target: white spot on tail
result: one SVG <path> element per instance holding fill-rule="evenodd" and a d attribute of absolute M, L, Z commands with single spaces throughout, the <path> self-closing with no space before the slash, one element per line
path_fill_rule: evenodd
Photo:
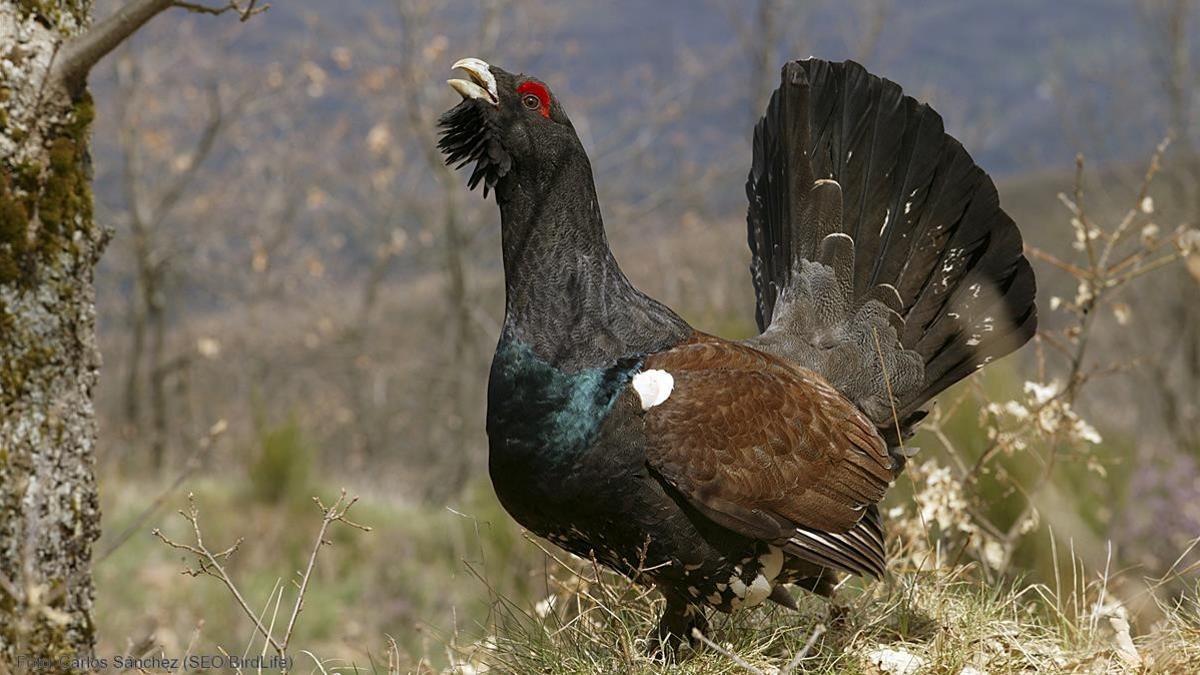
<path fill-rule="evenodd" d="M 672 375 L 664 370 L 653 369 L 640 372 L 633 377 L 632 385 L 639 396 L 643 410 L 647 410 L 666 401 L 673 389 L 674 379 Z"/>

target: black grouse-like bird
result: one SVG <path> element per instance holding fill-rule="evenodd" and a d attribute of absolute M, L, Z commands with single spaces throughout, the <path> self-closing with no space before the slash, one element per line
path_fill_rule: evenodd
<path fill-rule="evenodd" d="M 468 185 L 493 191 L 500 209 L 506 294 L 505 319 L 489 377 L 487 423 L 490 473 L 501 504 L 526 528 L 577 555 L 591 558 L 662 591 L 667 603 L 655 640 L 674 646 L 704 624 L 708 608 L 727 612 L 771 600 L 794 607 L 788 583 L 828 596 L 837 571 L 880 578 L 886 571 L 884 532 L 876 506 L 905 463 L 900 447 L 934 395 L 1029 340 L 1036 330 L 1035 283 L 1016 224 L 1001 210 L 993 183 L 956 140 L 945 133 L 938 113 L 853 62 L 831 63 L 816 59 L 788 63 L 755 134 L 747 191 L 751 266 L 761 335 L 738 343 L 697 331 L 667 307 L 634 288 L 608 248 L 588 157 L 561 103 L 543 82 L 471 58 L 456 63 L 469 77 L 448 82 L 464 99 L 441 118 L 441 149 L 456 167 L 474 162 Z"/>

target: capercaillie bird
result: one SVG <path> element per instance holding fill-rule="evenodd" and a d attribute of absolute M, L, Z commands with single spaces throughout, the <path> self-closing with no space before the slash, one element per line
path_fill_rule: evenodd
<path fill-rule="evenodd" d="M 558 546 L 658 588 L 667 601 L 653 644 L 673 648 L 705 623 L 708 610 L 730 611 L 770 600 L 794 607 L 787 584 L 829 595 L 837 572 L 876 577 L 886 574 L 884 531 L 877 505 L 905 463 L 903 444 L 935 395 L 991 361 L 1020 347 L 1036 332 L 1035 281 L 1016 226 L 1000 207 L 994 183 L 945 129 L 938 113 L 854 62 L 799 61 L 789 63 L 754 133 L 747 224 L 759 335 L 737 343 L 697 331 L 667 307 L 634 288 L 608 247 L 588 157 L 561 102 L 543 82 L 470 58 L 456 63 L 470 78 L 449 80 L 463 100 L 440 118 L 440 146 L 452 166 L 475 163 L 467 184 L 493 192 L 500 211 L 506 311 L 488 383 L 489 470 L 499 501 L 520 524 Z"/>

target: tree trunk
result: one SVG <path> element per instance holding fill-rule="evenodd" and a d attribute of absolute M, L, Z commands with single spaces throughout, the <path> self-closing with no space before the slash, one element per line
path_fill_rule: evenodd
<path fill-rule="evenodd" d="M 161 278 L 156 278 L 155 285 L 147 289 L 149 294 L 148 317 L 151 328 L 150 378 L 151 436 L 151 450 L 152 466 L 155 472 L 161 472 L 165 465 L 167 437 L 167 402 L 166 383 L 169 367 L 166 361 L 165 344 L 166 319 Z"/>
<path fill-rule="evenodd" d="M 92 396 L 100 361 L 95 343 L 93 270 L 108 235 L 93 222 L 87 135 L 93 114 L 91 99 L 81 86 L 73 96 L 59 79 L 46 77 L 64 39 L 82 32 L 89 22 L 91 0 L 0 0 L 0 659 L 20 671 L 30 666 L 26 658 L 59 659 L 91 656 L 94 647 L 93 590 L 90 574 L 92 546 L 98 535 L 100 518 L 94 473 L 95 424 Z M 76 669 L 58 664 L 48 670 L 67 673 Z"/>
<path fill-rule="evenodd" d="M 132 306 L 129 322 L 131 339 L 128 353 L 124 392 L 124 407 L 125 421 L 130 435 L 136 435 L 140 429 L 141 412 L 140 408 L 141 398 L 141 367 L 142 355 L 145 350 L 146 318 L 143 303 L 141 297 L 135 297 L 131 299 Z"/>

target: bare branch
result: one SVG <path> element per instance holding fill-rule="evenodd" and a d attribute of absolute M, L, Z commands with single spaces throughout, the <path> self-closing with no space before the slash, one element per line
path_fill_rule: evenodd
<path fill-rule="evenodd" d="M 250 0 L 244 9 L 234 0 L 227 5 L 215 8 L 202 5 L 171 0 L 133 0 L 84 33 L 69 40 L 62 46 L 52 75 L 72 92 L 82 88 L 90 71 L 95 64 L 159 13 L 173 6 L 207 14 L 219 14 L 229 11 L 236 11 L 243 22 L 255 14 L 266 10 L 269 6 L 256 7 L 257 0 Z"/>
<path fill-rule="evenodd" d="M 55 76 L 69 88 L 77 89 L 82 87 L 90 70 L 97 62 L 144 25 L 152 18 L 172 5 L 172 0 L 133 0 L 84 33 L 70 40 L 62 47 L 54 72 Z"/>
<path fill-rule="evenodd" d="M 802 662 L 820 637 L 826 632 L 826 628 L 824 624 L 817 624 L 811 634 L 805 645 L 784 668 L 779 671 L 780 675 L 788 675 L 794 671 Z"/>
<path fill-rule="evenodd" d="M 171 494 L 190 478 L 201 465 L 200 457 L 198 453 L 190 458 L 184 468 L 177 476 L 168 488 L 164 491 L 142 511 L 126 529 L 121 532 L 96 560 L 94 564 L 99 565 L 130 539 L 163 504 Z M 222 419 L 210 429 L 206 437 L 199 442 L 202 450 L 208 448 L 216 438 L 224 432 L 227 427 Z"/>
<path fill-rule="evenodd" d="M 323 544 L 331 543 L 324 539 L 328 526 L 334 522 L 341 522 L 354 528 L 369 532 L 371 528 L 349 520 L 345 517 L 350 508 L 359 500 L 357 496 L 347 500 L 345 489 L 342 489 L 338 499 L 328 508 L 324 506 L 318 498 L 314 497 L 314 501 L 323 512 L 323 517 L 320 529 L 299 586 L 297 598 L 283 636 L 281 649 L 286 649 L 293 632 L 297 618 L 303 607 L 304 598 L 318 552 Z"/>
<path fill-rule="evenodd" d="M 698 628 L 692 628 L 691 636 L 729 659 L 735 664 L 747 672 L 756 675 L 765 675 L 764 671 L 755 667 L 733 652 L 722 647 L 703 634 Z"/>
<path fill-rule="evenodd" d="M 220 96 L 215 82 L 209 89 L 209 117 L 191 153 L 186 167 L 167 188 L 160 197 L 152 216 L 156 227 L 170 212 L 184 194 L 187 188 L 199 172 L 200 168 L 211 152 L 220 133 L 226 122 L 226 115 L 222 108 Z M 244 97 L 232 110 L 239 113 L 244 101 Z"/>
<path fill-rule="evenodd" d="M 263 620 L 266 610 L 260 615 L 253 611 L 223 565 L 237 551 L 243 540 L 239 538 L 233 545 L 223 551 L 213 552 L 204 543 L 194 495 L 188 494 L 189 510 L 178 512 L 191 526 L 195 544 L 188 544 L 174 541 L 157 529 L 151 533 L 172 548 L 192 554 L 197 560 L 197 567 L 184 569 L 183 573 L 192 576 L 207 575 L 220 580 L 230 592 L 243 612 L 253 623 L 257 631 L 264 639 L 264 650 L 268 644 L 279 656 L 286 656 L 286 650 L 304 603 L 304 599 L 320 547 L 331 542 L 324 538 L 331 523 L 339 522 L 359 530 L 370 532 L 372 528 L 347 519 L 347 514 L 359 497 L 348 498 L 343 488 L 338 498 L 332 505 L 327 507 L 317 497 L 312 498 L 323 513 L 322 522 L 313 548 L 299 583 L 297 596 L 282 638 L 275 638 L 274 633 L 275 620 L 283 593 L 283 586 L 278 586 L 278 599 L 273 590 L 267 604 L 268 608 L 273 597 L 276 607 L 269 625 L 264 625 Z"/>
<path fill-rule="evenodd" d="M 230 11 L 238 13 L 240 21 L 247 21 L 251 16 L 264 12 L 270 8 L 270 4 L 257 7 L 257 0 L 250 0 L 245 8 L 240 7 L 236 0 L 231 0 L 225 5 L 213 7 L 199 3 L 187 2 L 180 0 L 175 0 L 172 5 L 192 12 L 211 15 L 220 15 Z"/>
<path fill-rule="evenodd" d="M 180 515 L 191 524 L 196 544 L 192 545 L 176 542 L 168 538 L 157 528 L 151 533 L 170 547 L 191 553 L 198 558 L 198 568 L 188 569 L 184 573 L 194 576 L 206 574 L 220 580 L 232 594 L 245 615 L 251 619 L 257 629 L 278 653 L 283 654 L 283 647 L 270 633 L 251 609 L 238 588 L 221 563 L 227 560 L 236 551 L 242 540 L 240 539 L 227 549 L 214 553 L 205 546 L 198 518 L 198 511 L 193 494 L 188 494 L 189 508 L 187 513 L 179 511 Z"/>

